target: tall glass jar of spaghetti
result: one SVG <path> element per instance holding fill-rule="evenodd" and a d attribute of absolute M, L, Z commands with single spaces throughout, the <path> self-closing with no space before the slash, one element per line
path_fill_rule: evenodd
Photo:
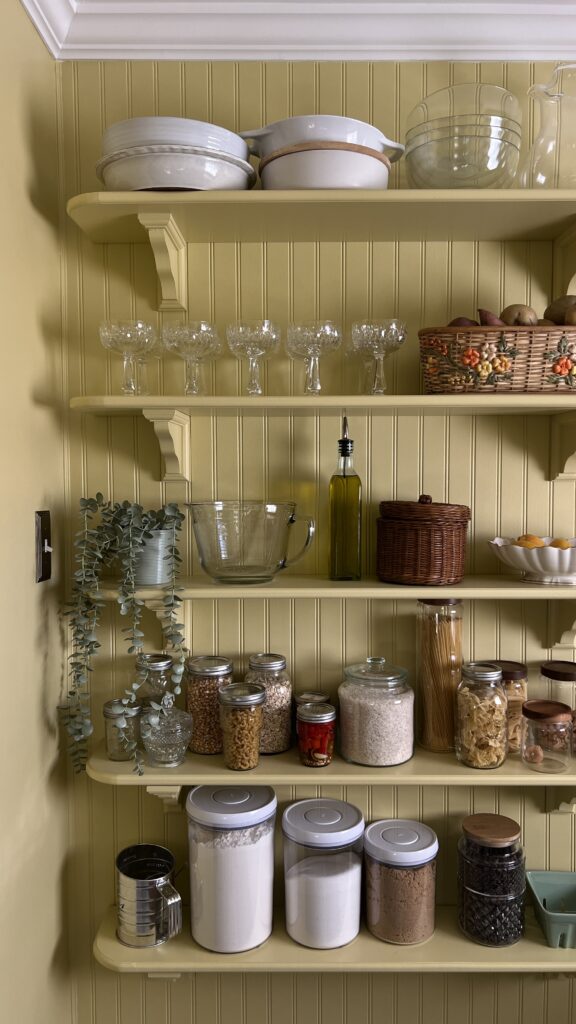
<path fill-rule="evenodd" d="M 454 750 L 454 715 L 456 690 L 461 677 L 462 659 L 462 625 L 463 605 L 461 600 L 447 598 L 435 600 L 422 600 L 417 602 L 418 668 L 418 739 L 421 746 L 433 752 L 446 752 Z"/>

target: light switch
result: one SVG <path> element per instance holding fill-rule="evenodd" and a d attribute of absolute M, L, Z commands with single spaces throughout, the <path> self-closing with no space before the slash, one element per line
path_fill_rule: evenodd
<path fill-rule="evenodd" d="M 51 578 L 51 565 L 52 557 L 51 534 L 51 519 L 49 511 L 35 511 L 35 536 L 36 558 L 36 582 L 44 581 Z"/>

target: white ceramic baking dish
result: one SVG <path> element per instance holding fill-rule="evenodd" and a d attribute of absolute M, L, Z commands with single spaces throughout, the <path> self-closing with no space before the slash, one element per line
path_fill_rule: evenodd
<path fill-rule="evenodd" d="M 390 166 L 377 153 L 373 154 L 351 150 L 329 148 L 288 153 L 277 157 L 261 165 L 260 172 L 262 187 L 267 190 L 274 189 L 387 189 Z"/>
<path fill-rule="evenodd" d="M 237 134 L 223 127 L 206 122 L 186 118 L 170 117 L 151 117 L 132 118 L 112 124 L 104 131 L 102 139 L 102 156 L 106 157 L 131 148 L 152 145 L 172 145 L 189 146 L 232 155 L 244 160 L 248 159 L 248 147 L 245 141 Z"/>
<path fill-rule="evenodd" d="M 272 123 L 261 128 L 239 133 L 249 144 L 251 152 L 261 157 L 267 156 L 283 148 L 304 142 L 319 141 L 343 142 L 367 147 L 387 155 L 392 163 L 402 155 L 404 148 L 402 144 L 390 140 L 376 127 L 355 119 L 336 115 L 320 115 L 312 114 L 292 117 Z"/>
<path fill-rule="evenodd" d="M 153 189 L 164 190 L 239 190 L 251 188 L 256 178 L 256 172 L 250 163 L 233 156 L 190 147 L 147 146 L 133 148 L 102 159 L 96 164 L 96 172 L 108 190 L 125 191 Z"/>

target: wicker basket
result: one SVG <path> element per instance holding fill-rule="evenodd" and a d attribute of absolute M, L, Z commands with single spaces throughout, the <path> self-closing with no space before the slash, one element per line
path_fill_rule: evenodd
<path fill-rule="evenodd" d="M 419 501 L 385 501 L 380 504 L 380 516 L 377 521 L 377 576 L 383 582 L 418 585 L 440 585 L 458 583 L 463 577 L 466 548 L 466 533 L 471 514 L 468 506 L 434 503 L 429 495 L 421 495 Z"/>
<path fill-rule="evenodd" d="M 562 327 L 532 326 L 528 327 L 447 327 L 422 329 L 419 333 L 420 351 L 425 393 L 493 392 L 564 392 L 576 389 L 576 328 Z"/>

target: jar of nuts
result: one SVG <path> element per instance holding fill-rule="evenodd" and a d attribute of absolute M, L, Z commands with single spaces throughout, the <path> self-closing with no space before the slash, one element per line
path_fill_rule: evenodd
<path fill-rule="evenodd" d="M 233 675 L 233 662 L 224 657 L 206 655 L 187 658 L 186 664 L 186 706 L 193 719 L 192 735 L 189 746 L 190 751 L 201 754 L 215 754 L 222 752 L 222 737 L 218 695 L 219 689 L 232 683 Z"/>
<path fill-rule="evenodd" d="M 286 669 L 286 658 L 282 655 L 270 653 L 258 653 L 249 656 L 249 669 L 245 677 L 245 683 L 264 685 L 266 693 L 263 714 L 263 722 L 260 740 L 260 753 L 272 754 L 282 752 L 289 749 L 291 740 L 291 718 L 292 684 Z"/>
<path fill-rule="evenodd" d="M 529 700 L 524 702 L 522 710 L 522 761 L 532 770 L 547 773 L 560 773 L 568 769 L 571 759 L 572 737 L 572 711 L 568 705 L 558 701 L 538 700 Z"/>
<path fill-rule="evenodd" d="M 247 770 L 258 766 L 260 742 L 263 718 L 263 707 L 266 697 L 266 689 L 262 684 L 234 683 L 219 690 L 220 718 L 223 740 L 224 763 L 227 768 L 234 770 Z"/>

